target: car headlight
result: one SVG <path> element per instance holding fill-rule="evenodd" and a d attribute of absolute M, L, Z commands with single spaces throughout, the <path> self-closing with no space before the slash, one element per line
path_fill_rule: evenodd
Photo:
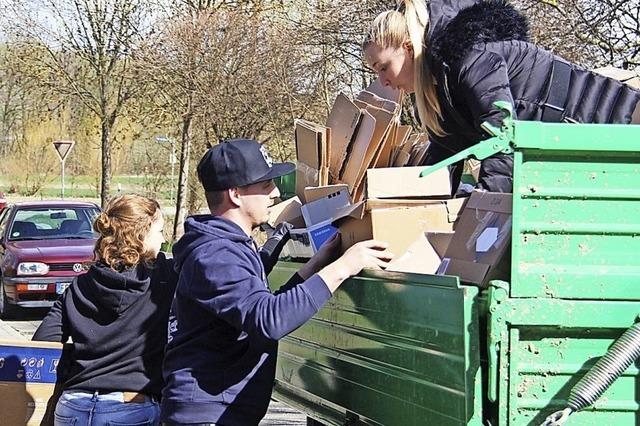
<path fill-rule="evenodd" d="M 17 275 L 46 275 L 49 271 L 49 265 L 39 262 L 23 262 L 18 264 L 17 271 Z"/>

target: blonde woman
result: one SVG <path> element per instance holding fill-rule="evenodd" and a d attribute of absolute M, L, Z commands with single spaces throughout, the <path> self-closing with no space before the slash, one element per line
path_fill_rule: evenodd
<path fill-rule="evenodd" d="M 640 123 L 640 92 L 621 83 L 588 71 L 528 42 L 528 24 L 525 18 L 504 0 L 401 0 L 396 9 L 381 13 L 372 23 L 363 44 L 365 58 L 369 66 L 377 73 L 382 84 L 414 94 L 419 118 L 423 127 L 428 131 L 432 143 L 427 165 L 437 162 L 490 137 L 481 125 L 485 120 L 498 127 L 505 115 L 493 105 L 498 100 L 510 102 L 518 119 L 552 122 L 615 123 Z M 478 187 L 493 191 L 512 192 L 512 156 L 497 155 L 482 161 Z M 453 169 L 454 188 L 457 188 L 462 167 Z"/>
<path fill-rule="evenodd" d="M 73 340 L 73 349 L 67 362 L 68 368 L 64 375 L 64 391 L 55 408 L 55 425 L 154 425 L 159 423 L 158 397 L 162 389 L 161 364 L 167 336 L 168 315 L 177 280 L 170 262 L 159 251 L 164 240 L 163 233 L 164 220 L 158 202 L 143 196 L 127 194 L 113 199 L 95 221 L 94 229 L 100 235 L 95 247 L 96 263 L 84 274 L 79 276 L 52 308 L 34 335 L 34 340 L 65 342 Z"/>

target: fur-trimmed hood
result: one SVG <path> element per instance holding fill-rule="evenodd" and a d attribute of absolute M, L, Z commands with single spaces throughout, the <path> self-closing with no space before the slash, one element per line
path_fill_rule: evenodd
<path fill-rule="evenodd" d="M 435 60 L 449 64 L 459 60 L 466 56 L 473 46 L 479 43 L 483 43 L 512 40 L 529 41 L 529 27 L 527 19 L 505 0 L 491 0 L 479 1 L 461 0 L 454 3 L 464 7 L 465 3 L 472 3 L 469 7 L 458 9 L 458 13 L 451 18 L 453 1 L 431 1 L 429 8 L 431 13 L 430 18 L 430 30 L 426 36 L 425 44 L 429 47 L 429 55 Z M 439 13 L 433 14 L 438 9 Z"/>

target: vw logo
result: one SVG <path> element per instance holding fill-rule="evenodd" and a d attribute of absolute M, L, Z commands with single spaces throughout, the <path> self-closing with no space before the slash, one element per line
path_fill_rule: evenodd
<path fill-rule="evenodd" d="M 83 271 L 83 265 L 80 263 L 75 263 L 72 268 L 74 272 L 79 273 Z"/>

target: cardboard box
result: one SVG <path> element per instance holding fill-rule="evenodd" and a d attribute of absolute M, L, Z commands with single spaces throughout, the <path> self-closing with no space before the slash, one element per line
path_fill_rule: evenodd
<path fill-rule="evenodd" d="M 322 188 L 308 188 L 307 193 L 311 198 L 317 196 L 318 198 L 302 206 L 301 209 L 305 225 L 305 228 L 291 230 L 292 239 L 302 243 L 311 247 L 311 253 L 315 253 L 323 244 L 338 232 L 338 227 L 337 222 L 341 219 L 351 216 L 356 216 L 360 215 L 360 205 L 353 205 L 350 198 L 347 185 L 336 185 Z"/>
<path fill-rule="evenodd" d="M 512 216 L 512 194 L 474 191 L 468 201 L 456 229 L 456 232 L 443 258 L 439 273 L 459 276 L 462 281 L 482 286 L 492 279 L 508 279 L 510 259 Z"/>
<path fill-rule="evenodd" d="M 27 425 L 53 424 L 53 412 L 62 386 L 56 386 L 57 377 L 56 373 L 62 354 L 63 345 L 49 342 L 13 341 L 1 340 L 0 345 L 0 412 L 2 417 L 1 424 L 10 426 Z M 46 417 L 48 421 L 42 421 Z"/>
<path fill-rule="evenodd" d="M 392 260 L 386 269 L 389 271 L 425 274 L 436 274 L 441 264 L 441 260 L 444 256 L 449 245 L 454 235 L 454 232 L 444 232 L 438 233 L 430 232 L 426 232 L 420 234 L 417 240 L 412 243 L 404 254 Z"/>
<path fill-rule="evenodd" d="M 367 181 L 366 185 L 368 198 L 425 198 L 432 197 L 449 198 L 451 195 L 451 188 L 450 177 L 448 169 L 444 168 L 436 171 L 422 178 L 419 176 L 424 166 L 416 167 L 403 167 L 371 169 L 367 170 Z"/>
<path fill-rule="evenodd" d="M 364 208 L 356 209 L 338 225 L 342 236 L 342 245 L 344 250 L 357 242 L 372 239 L 389 243 L 389 250 L 397 257 L 403 255 L 420 234 L 426 231 L 436 232 L 450 232 L 454 230 L 454 225 L 463 209 L 466 199 L 453 199 L 451 200 L 422 200 L 417 204 L 406 205 L 407 200 L 383 200 L 367 201 Z"/>

